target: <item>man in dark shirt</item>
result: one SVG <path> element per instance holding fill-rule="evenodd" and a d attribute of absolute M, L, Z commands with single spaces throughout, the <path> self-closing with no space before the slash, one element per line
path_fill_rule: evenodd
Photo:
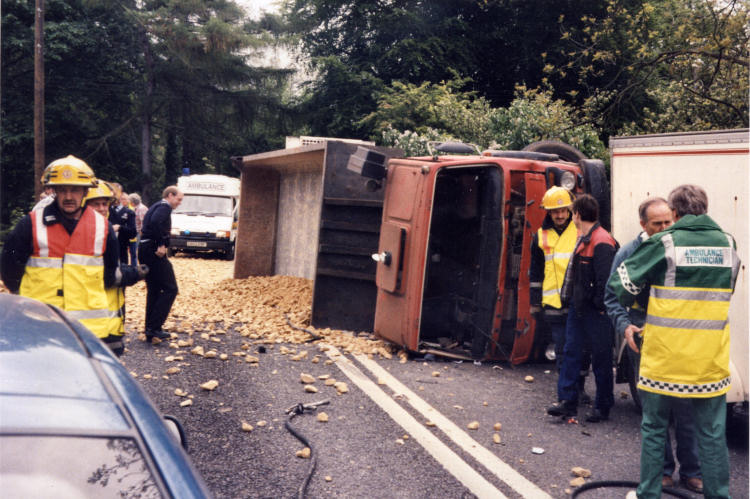
<path fill-rule="evenodd" d="M 172 266 L 167 257 L 167 252 L 171 227 L 171 212 L 180 205 L 183 198 L 182 192 L 175 186 L 169 186 L 163 190 L 163 199 L 150 207 L 143 220 L 141 239 L 138 254 L 139 262 L 147 265 L 150 270 L 146 278 L 147 291 L 145 327 L 146 340 L 150 342 L 155 337 L 161 340 L 169 338 L 169 333 L 164 332 L 162 328 L 178 292 L 178 288 Z"/>
<path fill-rule="evenodd" d="M 122 192 L 118 198 L 119 203 L 113 204 L 110 208 L 110 221 L 117 232 L 117 236 L 119 243 L 119 247 L 120 261 L 124 264 L 128 264 L 129 244 L 131 239 L 137 236 L 135 214 L 129 207 L 129 199 L 126 193 Z M 135 258 L 130 265 L 136 265 Z"/>

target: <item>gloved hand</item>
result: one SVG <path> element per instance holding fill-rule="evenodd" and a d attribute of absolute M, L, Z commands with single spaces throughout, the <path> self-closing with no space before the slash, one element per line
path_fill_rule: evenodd
<path fill-rule="evenodd" d="M 141 264 L 137 266 L 138 279 L 142 279 L 147 275 L 149 271 L 149 267 L 145 264 Z"/>

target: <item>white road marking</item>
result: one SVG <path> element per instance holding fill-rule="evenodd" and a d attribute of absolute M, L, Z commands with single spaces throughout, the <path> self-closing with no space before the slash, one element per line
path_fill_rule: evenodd
<path fill-rule="evenodd" d="M 401 395 L 406 399 L 409 404 L 426 418 L 431 421 L 462 449 L 470 454 L 489 471 L 525 498 L 550 498 L 551 496 L 527 479 L 498 457 L 476 441 L 463 430 L 399 381 L 381 366 L 366 356 L 360 354 L 354 356 L 361 364 L 371 372 L 376 379 L 381 380 L 394 391 L 394 396 Z"/>
<path fill-rule="evenodd" d="M 342 355 L 335 347 L 330 347 L 325 353 L 332 359 L 343 373 L 380 407 L 450 473 L 475 495 L 480 498 L 507 499 L 505 495 L 488 481 L 418 421 L 371 380 L 350 360 Z"/>

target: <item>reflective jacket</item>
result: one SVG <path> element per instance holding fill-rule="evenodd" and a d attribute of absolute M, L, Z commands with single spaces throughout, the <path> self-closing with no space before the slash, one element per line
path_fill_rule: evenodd
<path fill-rule="evenodd" d="M 559 309 L 562 308 L 560 293 L 565 273 L 576 244 L 577 236 L 577 229 L 573 223 L 569 223 L 565 230 L 560 235 L 552 228 L 548 229 L 540 228 L 538 232 L 538 245 L 544 254 L 544 277 L 542 285 L 542 305 Z"/>
<path fill-rule="evenodd" d="M 721 231 L 720 227 L 707 215 L 686 215 L 671 227 L 652 236 L 618 267 L 608 283 L 622 305 L 629 306 L 646 286 L 650 285 L 646 322 L 643 333 L 643 342 L 638 387 L 649 392 L 672 396 L 702 398 L 719 396 L 727 392 L 730 384 L 729 365 L 729 307 L 740 263 L 732 236 Z"/>
<path fill-rule="evenodd" d="M 90 208 L 85 208 L 72 234 L 68 233 L 60 223 L 45 225 L 43 218 L 44 209 L 31 212 L 33 251 L 26 264 L 18 293 L 58 307 L 71 317 L 80 321 L 100 338 L 107 337 L 117 317 L 109 311 L 107 297 L 104 286 L 104 255 L 108 233 L 107 220 Z"/>

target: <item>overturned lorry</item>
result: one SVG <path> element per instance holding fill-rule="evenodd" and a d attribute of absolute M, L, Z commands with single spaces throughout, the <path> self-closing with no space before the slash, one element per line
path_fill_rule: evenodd
<path fill-rule="evenodd" d="M 603 162 L 586 158 L 574 148 L 559 142 L 545 141 L 532 144 L 523 151 L 480 151 L 461 143 L 435 143 L 433 156 L 385 161 L 383 156 L 362 148 L 350 159 L 349 168 L 370 179 L 371 188 L 384 187 L 383 214 L 378 251 L 373 257 L 377 264 L 376 276 L 377 298 L 373 330 L 379 336 L 414 352 L 430 353 L 462 359 L 491 359 L 522 363 L 539 351 L 541 346 L 535 340 L 536 324 L 529 311 L 529 275 L 531 240 L 546 214 L 540 203 L 546 190 L 557 184 L 577 193 L 591 193 L 600 203 L 602 225 L 609 230 L 609 187 Z"/>

